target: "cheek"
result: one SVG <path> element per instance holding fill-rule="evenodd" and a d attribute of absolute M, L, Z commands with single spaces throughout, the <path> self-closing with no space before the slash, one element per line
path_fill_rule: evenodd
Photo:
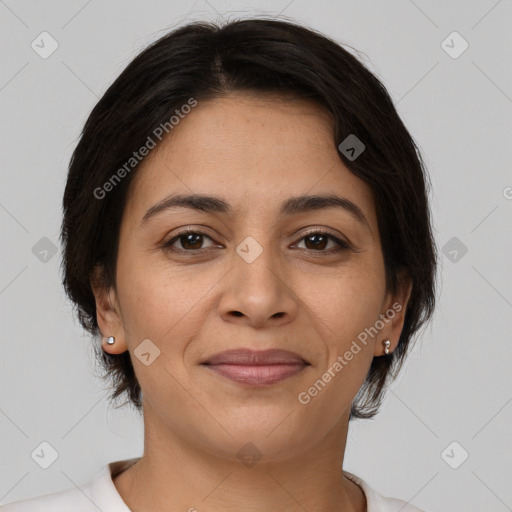
<path fill-rule="evenodd" d="M 206 276 L 200 279 L 191 279 L 190 273 L 186 276 L 178 271 L 166 268 L 159 263 L 150 265 L 142 258 L 119 260 L 118 269 L 118 286 L 126 338 L 135 372 L 146 397 L 155 399 L 159 396 L 163 399 L 168 399 L 169 393 L 176 394 L 180 392 L 180 386 L 176 384 L 173 376 L 180 380 L 184 377 L 182 361 L 190 341 L 196 337 L 201 325 L 200 316 L 204 314 L 203 302 L 208 290 L 214 286 L 213 278 Z M 150 345 L 149 351 L 152 355 L 158 353 L 154 361 L 147 366 L 137 357 L 137 350 L 142 341 L 148 339 L 157 347 L 159 352 Z"/>
<path fill-rule="evenodd" d="M 320 325 L 324 326 L 324 331 L 331 347 L 341 350 L 362 332 L 374 324 L 379 317 L 385 293 L 385 287 L 384 276 L 374 271 L 369 266 L 362 266 L 356 270 L 352 269 L 341 272 L 325 281 L 316 278 L 314 286 L 309 283 L 306 294 L 306 286 L 302 286 L 304 300 L 307 304 Z"/>
<path fill-rule="evenodd" d="M 176 267 L 170 268 L 161 260 L 153 264 L 149 264 L 152 258 L 141 256 L 137 258 L 119 258 L 117 275 L 119 294 L 123 299 L 121 305 L 129 343 L 133 347 L 137 341 L 147 338 L 152 339 L 163 350 L 179 351 L 200 324 L 197 319 L 209 290 L 219 281 L 219 276 L 211 272 L 202 272 L 200 277 L 193 277 L 190 271 L 185 272 Z"/>
<path fill-rule="evenodd" d="M 330 404 L 330 413 L 332 422 L 336 421 L 349 405 L 364 382 L 374 355 L 374 345 L 379 336 L 368 335 L 366 330 L 373 326 L 378 319 L 385 291 L 384 281 L 369 273 L 358 274 L 352 273 L 349 277 L 336 279 L 324 293 L 313 294 L 308 303 L 312 312 L 312 316 L 316 331 L 322 339 L 325 356 L 315 376 L 303 391 L 299 398 L 311 400 L 312 410 L 320 415 L 325 413 L 325 404 Z"/>

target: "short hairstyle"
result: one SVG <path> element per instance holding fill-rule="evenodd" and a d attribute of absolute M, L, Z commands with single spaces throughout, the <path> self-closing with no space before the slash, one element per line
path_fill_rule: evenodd
<path fill-rule="evenodd" d="M 170 117 L 192 98 L 196 101 L 208 101 L 235 91 L 245 91 L 259 95 L 270 94 L 309 100 L 330 114 L 333 121 L 332 140 L 336 147 L 351 134 L 364 143 L 365 149 L 355 160 L 339 151 L 340 158 L 350 171 L 369 185 L 373 191 L 385 268 L 386 289 L 394 293 L 405 277 L 412 279 L 412 289 L 397 349 L 386 357 L 374 357 L 365 380 L 352 404 L 350 418 L 371 418 L 378 412 L 387 384 L 396 377 L 411 344 L 412 337 L 432 315 L 435 302 L 435 277 L 437 258 L 427 198 L 428 176 L 418 148 L 399 116 L 383 84 L 351 53 L 333 40 L 313 30 L 286 20 L 253 18 L 235 20 L 222 24 L 211 22 L 194 22 L 174 29 L 150 45 L 130 62 L 97 103 L 90 114 L 71 158 L 63 200 L 63 219 L 61 228 L 63 285 L 74 306 L 82 326 L 94 336 L 99 334 L 91 276 L 99 268 L 101 286 L 117 289 L 115 280 L 120 226 L 130 184 L 138 169 L 137 161 L 127 171 L 126 164 L 159 126 L 169 126 Z M 142 394 L 128 351 L 118 355 L 111 355 L 94 345 L 105 379 L 111 379 L 111 401 L 125 394 L 138 411 L 142 411 Z M 112 184 L 112 177 L 124 166 L 123 178 Z"/>

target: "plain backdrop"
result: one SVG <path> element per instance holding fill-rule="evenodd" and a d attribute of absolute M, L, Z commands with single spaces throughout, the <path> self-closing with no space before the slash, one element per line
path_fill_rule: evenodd
<path fill-rule="evenodd" d="M 45 1 L 0 0 L 0 165 L 1 173 L 0 206 L 1 238 L 0 292 L 1 338 L 0 395 L 0 504 L 85 484 L 107 462 L 141 455 L 143 447 L 142 421 L 130 407 L 114 410 L 105 400 L 106 390 L 97 376 L 90 340 L 76 321 L 61 286 L 59 234 L 62 196 L 69 159 L 87 115 L 112 81 L 141 49 L 177 25 L 198 19 L 219 20 L 261 14 L 283 16 L 309 26 L 362 51 L 365 64 L 383 81 L 425 158 L 434 188 L 430 198 L 440 259 L 437 311 L 430 327 L 423 330 L 401 376 L 389 390 L 382 411 L 374 420 L 354 422 L 350 429 L 344 468 L 364 479 L 379 492 L 407 500 L 431 512 L 512 511 L 512 435 L 511 336 L 512 320 L 512 228 L 511 118 L 512 108 L 512 4 L 509 0 L 453 1 L 316 1 L 294 0 L 254 1 L 200 0 L 182 3 L 175 0 L 127 1 L 73 0 Z M 40 467 L 30 455 L 46 441 L 59 456 L 47 470 Z"/>

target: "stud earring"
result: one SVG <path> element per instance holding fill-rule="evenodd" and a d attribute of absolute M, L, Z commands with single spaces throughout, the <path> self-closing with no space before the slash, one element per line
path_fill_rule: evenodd
<path fill-rule="evenodd" d="M 106 343 L 109 345 L 113 345 L 115 342 L 115 338 L 112 336 L 111 336 L 107 338 Z"/>
<path fill-rule="evenodd" d="M 390 340 L 385 340 L 384 342 L 383 340 L 384 347 L 385 345 L 384 352 L 387 356 L 390 352 L 389 348 L 391 344 Z"/>

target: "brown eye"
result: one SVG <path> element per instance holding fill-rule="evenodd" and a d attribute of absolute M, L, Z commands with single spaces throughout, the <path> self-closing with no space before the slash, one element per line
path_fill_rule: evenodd
<path fill-rule="evenodd" d="M 349 245 L 336 237 L 327 233 L 321 232 L 313 232 L 308 234 L 301 239 L 301 242 L 304 241 L 305 247 L 308 251 L 328 254 L 349 249 Z M 329 251 L 328 248 L 329 240 L 334 241 L 334 248 L 331 246 Z"/>
<path fill-rule="evenodd" d="M 199 250 L 204 249 L 202 246 L 205 241 L 205 239 L 212 240 L 210 237 L 203 233 L 189 230 L 178 234 L 174 237 L 164 244 L 164 248 L 174 250 L 180 251 L 191 252 Z"/>
<path fill-rule="evenodd" d="M 195 250 L 196 249 L 200 249 L 203 242 L 203 235 L 195 233 L 197 234 L 189 234 L 180 236 L 179 238 L 182 248 Z"/>
<path fill-rule="evenodd" d="M 304 238 L 307 248 L 309 249 L 324 250 L 328 242 L 328 237 L 323 234 L 312 234 Z"/>

